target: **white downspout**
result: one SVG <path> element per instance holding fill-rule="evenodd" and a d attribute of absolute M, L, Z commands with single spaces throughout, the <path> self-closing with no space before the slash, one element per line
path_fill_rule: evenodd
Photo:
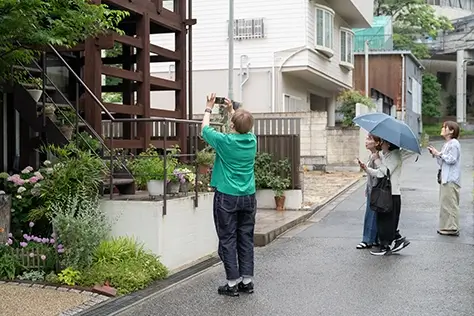
<path fill-rule="evenodd" d="M 405 64 L 406 62 L 404 54 L 401 55 L 402 61 L 402 87 L 401 106 L 401 120 L 404 121 L 405 121 L 405 83 L 406 79 L 405 68 Z"/>
<path fill-rule="evenodd" d="M 280 51 L 277 51 L 273 53 L 273 57 L 272 76 L 272 88 L 273 92 L 272 97 L 272 112 L 275 112 L 276 106 L 276 75 L 275 54 Z M 279 67 L 278 72 L 278 76 L 281 72 L 282 68 L 289 59 L 290 59 L 296 55 L 306 50 L 310 50 L 310 48 L 306 47 L 299 47 L 297 50 L 285 58 Z"/>

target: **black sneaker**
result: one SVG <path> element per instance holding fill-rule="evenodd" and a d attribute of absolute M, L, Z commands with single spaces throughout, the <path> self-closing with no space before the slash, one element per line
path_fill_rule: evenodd
<path fill-rule="evenodd" d="M 247 293 L 250 294 L 254 292 L 254 286 L 253 282 L 247 283 L 249 284 L 245 284 L 242 282 L 241 281 L 238 285 L 238 291 L 243 293 Z"/>
<path fill-rule="evenodd" d="M 391 254 L 391 250 L 390 247 L 383 247 L 378 250 L 374 251 L 371 251 L 370 253 L 375 256 L 380 256 L 389 255 Z"/>
<path fill-rule="evenodd" d="M 397 252 L 401 250 L 409 244 L 409 241 L 407 245 L 405 245 L 406 240 L 405 237 L 402 237 L 397 239 L 393 242 L 392 252 Z"/>
<path fill-rule="evenodd" d="M 229 284 L 225 284 L 225 285 L 219 287 L 218 290 L 218 294 L 222 295 L 233 296 L 239 296 L 238 287 L 238 285 L 233 286 L 229 286 Z"/>

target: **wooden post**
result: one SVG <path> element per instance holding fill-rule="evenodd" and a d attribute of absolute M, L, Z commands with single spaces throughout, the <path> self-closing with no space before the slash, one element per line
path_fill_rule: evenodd
<path fill-rule="evenodd" d="M 151 106 L 150 101 L 150 20 L 149 15 L 146 11 L 141 18 L 137 26 L 137 36 L 141 39 L 143 48 L 137 53 L 137 71 L 143 73 L 143 82 L 139 84 L 137 94 L 137 103 L 145 108 L 143 118 L 150 118 L 150 110 Z M 139 126 L 139 134 L 143 139 L 143 149 L 147 149 L 151 141 L 151 123 L 141 123 Z"/>
<path fill-rule="evenodd" d="M 1 244 L 5 244 L 9 238 L 8 235 L 10 233 L 11 213 L 11 196 L 6 194 L 0 194 L 0 242 Z"/>

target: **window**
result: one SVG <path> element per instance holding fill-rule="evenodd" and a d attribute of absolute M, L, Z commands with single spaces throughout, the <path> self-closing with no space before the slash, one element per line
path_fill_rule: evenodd
<path fill-rule="evenodd" d="M 315 49 L 330 57 L 334 56 L 333 49 L 334 15 L 334 11 L 329 8 L 322 6 L 316 5 L 315 20 L 316 30 L 315 35 L 316 37 L 315 41 L 316 45 Z"/>
<path fill-rule="evenodd" d="M 248 39 L 263 38 L 265 37 L 264 28 L 264 18 L 252 18 L 250 19 L 238 19 L 234 20 L 234 39 L 239 40 Z"/>
<path fill-rule="evenodd" d="M 412 93 L 413 85 L 413 79 L 414 78 L 410 77 L 408 79 L 407 87 L 407 91 L 410 93 Z"/>
<path fill-rule="evenodd" d="M 283 112 L 299 112 L 303 111 L 303 110 L 300 105 L 302 99 L 291 95 L 285 94 L 283 94 L 284 99 L 283 102 Z"/>
<path fill-rule="evenodd" d="M 341 53 L 340 51 L 341 56 L 340 61 L 341 59 L 341 66 L 343 66 L 350 69 L 353 69 L 353 50 L 354 34 L 350 29 L 342 28 L 341 27 L 340 36 L 340 47 Z"/>
<path fill-rule="evenodd" d="M 412 83 L 413 83 L 412 92 L 412 111 L 416 114 L 420 114 L 421 116 L 422 109 L 421 105 L 422 99 L 422 87 L 420 83 L 417 82 L 419 81 L 413 80 Z"/>

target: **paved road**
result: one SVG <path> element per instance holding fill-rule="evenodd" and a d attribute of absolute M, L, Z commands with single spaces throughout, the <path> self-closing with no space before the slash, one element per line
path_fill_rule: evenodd
<path fill-rule="evenodd" d="M 438 193 L 435 161 L 426 153 L 415 163 L 412 157 L 404 165 L 403 178 L 401 230 L 413 243 L 399 254 L 386 257 L 374 257 L 366 250 L 356 250 L 355 246 L 360 240 L 365 200 L 362 187 L 355 188 L 316 215 L 313 219 L 264 248 L 256 249 L 256 291 L 254 295 L 235 298 L 217 296 L 217 286 L 222 283 L 223 267 L 219 265 L 132 308 L 121 316 L 163 315 L 171 316 L 198 315 L 202 316 L 213 315 L 311 316 L 315 315 L 334 316 L 395 316 L 474 315 L 474 226 L 472 205 L 474 141 L 462 141 L 464 161 L 463 187 L 461 192 L 462 230 L 460 238 L 436 235 L 438 211 Z"/>

